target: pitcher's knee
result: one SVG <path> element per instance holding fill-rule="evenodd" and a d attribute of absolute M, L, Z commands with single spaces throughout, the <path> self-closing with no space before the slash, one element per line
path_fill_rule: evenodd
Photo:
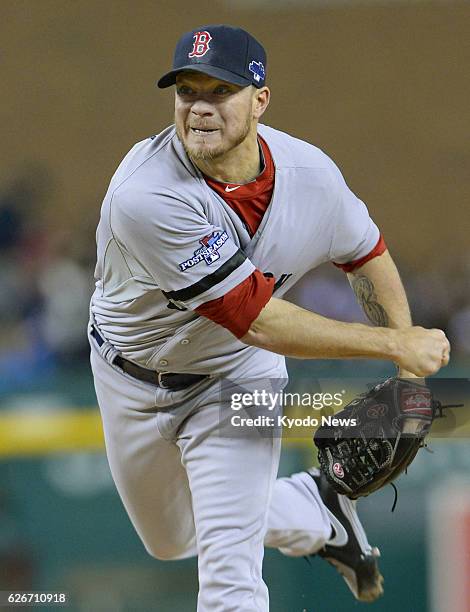
<path fill-rule="evenodd" d="M 175 560 L 175 553 L 172 549 L 168 549 L 157 547 L 151 547 L 145 546 L 146 550 L 149 555 L 158 560 L 164 561 L 169 560 Z"/>
<path fill-rule="evenodd" d="M 193 547 L 185 545 L 159 542 L 153 543 L 144 543 L 145 549 L 150 556 L 162 561 L 184 559 L 195 555 L 196 553 Z"/>

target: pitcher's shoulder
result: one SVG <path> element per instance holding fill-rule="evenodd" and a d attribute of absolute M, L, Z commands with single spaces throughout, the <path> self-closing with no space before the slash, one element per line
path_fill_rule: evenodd
<path fill-rule="evenodd" d="M 161 133 L 138 143 L 127 154 L 112 179 L 106 198 L 114 220 L 120 215 L 149 222 L 160 217 L 178 217 L 188 214 L 188 208 L 202 216 L 206 197 L 203 183 L 182 149 L 173 126 Z"/>
<path fill-rule="evenodd" d="M 333 172 L 336 167 L 333 161 L 323 150 L 307 141 L 303 140 L 283 131 L 271 127 L 266 125 L 260 124 L 258 127 L 258 132 L 266 141 L 273 155 L 275 163 L 279 167 L 288 167 L 325 169 Z"/>
<path fill-rule="evenodd" d="M 111 180 L 111 185 L 116 188 L 125 181 L 129 180 L 139 169 L 148 164 L 155 168 L 165 164 L 165 159 L 171 151 L 169 151 L 169 146 L 175 134 L 174 126 L 170 126 L 159 134 L 151 136 L 143 140 L 136 143 L 123 158 Z"/>

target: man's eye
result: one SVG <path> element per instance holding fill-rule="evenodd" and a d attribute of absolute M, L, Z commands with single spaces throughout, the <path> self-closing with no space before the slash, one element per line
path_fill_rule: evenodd
<path fill-rule="evenodd" d="M 193 91 L 190 87 L 181 85 L 177 87 L 177 91 L 178 95 L 189 95 L 193 93 Z"/>
<path fill-rule="evenodd" d="M 230 89 L 226 86 L 217 86 L 214 91 L 215 94 L 220 95 L 225 95 L 229 93 L 230 93 Z"/>

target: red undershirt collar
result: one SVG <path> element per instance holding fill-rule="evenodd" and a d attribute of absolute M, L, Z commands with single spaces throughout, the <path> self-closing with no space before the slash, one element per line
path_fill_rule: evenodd
<path fill-rule="evenodd" d="M 269 191 L 272 193 L 274 178 L 274 165 L 271 154 L 267 145 L 262 137 L 258 136 L 263 165 L 263 170 L 254 180 L 244 184 L 231 183 L 221 182 L 204 175 L 205 180 L 207 184 L 226 200 L 239 200 L 250 199 L 258 197 L 264 192 Z"/>

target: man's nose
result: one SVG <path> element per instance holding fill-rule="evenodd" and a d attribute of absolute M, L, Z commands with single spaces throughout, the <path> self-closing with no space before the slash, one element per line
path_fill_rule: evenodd
<path fill-rule="evenodd" d="M 200 98 L 195 101 L 191 107 L 191 112 L 198 116 L 208 116 L 213 115 L 214 111 L 213 107 L 208 101 L 203 98 Z"/>

